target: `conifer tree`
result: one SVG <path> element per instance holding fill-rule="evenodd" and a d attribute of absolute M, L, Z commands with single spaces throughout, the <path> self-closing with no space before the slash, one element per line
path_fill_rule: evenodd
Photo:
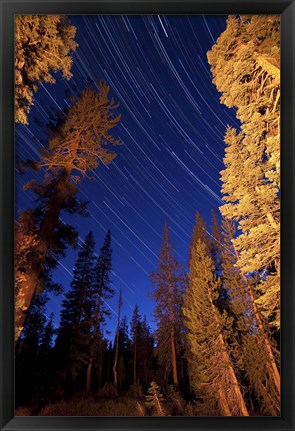
<path fill-rule="evenodd" d="M 220 280 L 214 271 L 214 264 L 208 252 L 206 244 L 195 236 L 191 251 L 191 259 L 189 279 L 189 285 L 184 296 L 183 313 L 185 317 L 185 324 L 187 329 L 186 336 L 189 350 L 187 356 L 189 367 L 189 374 L 196 397 L 200 399 L 203 406 L 203 414 L 211 415 L 218 410 L 222 416 L 249 416 L 227 349 L 223 334 L 226 319 L 227 315 L 221 315 L 215 304 L 218 298 L 220 289 Z"/>
<path fill-rule="evenodd" d="M 255 392 L 265 413 L 275 416 L 279 414 L 280 410 L 280 377 L 275 358 L 273 348 L 273 344 L 268 333 L 265 329 L 265 323 L 261 314 L 255 302 L 255 294 L 253 286 L 255 279 L 252 281 L 244 276 L 237 265 L 238 255 L 233 242 L 235 236 L 236 228 L 234 222 L 224 219 L 223 224 L 224 246 L 222 255 L 223 265 L 223 278 L 226 289 L 227 288 L 231 298 L 231 307 L 235 320 L 236 342 L 233 346 L 235 353 L 235 359 L 239 365 L 245 372 L 251 387 Z"/>
<path fill-rule="evenodd" d="M 101 81 L 98 92 L 95 88 L 86 88 L 73 102 L 72 106 L 63 112 L 61 119 L 51 131 L 48 140 L 47 148 L 42 151 L 39 167 L 46 167 L 47 171 L 43 183 L 37 184 L 34 180 L 27 185 L 42 199 L 42 205 L 34 211 L 28 210 L 36 223 L 34 234 L 38 237 L 38 242 L 30 256 L 31 265 L 27 269 L 23 275 L 23 281 L 19 287 L 16 300 L 18 306 L 16 310 L 16 339 L 22 331 L 26 312 L 39 283 L 42 292 L 42 275 L 46 269 L 47 261 L 59 254 L 61 244 L 55 245 L 61 234 L 72 234 L 73 230 L 70 226 L 61 224 L 60 217 L 61 212 L 65 210 L 71 213 L 85 209 L 79 203 L 75 197 L 78 190 L 77 184 L 81 178 L 86 176 L 101 163 L 109 164 L 116 155 L 108 150 L 108 144 L 115 145 L 121 143 L 110 135 L 110 130 L 119 122 L 120 116 L 113 117 L 112 110 L 118 106 L 108 97 L 109 87 Z"/>
<path fill-rule="evenodd" d="M 53 314 L 52 312 L 44 329 L 42 337 L 40 342 L 40 346 L 37 353 L 38 355 L 38 392 L 44 396 L 48 394 L 53 384 L 54 380 L 55 369 L 54 365 L 53 342 L 53 338 L 57 332 L 55 326 L 53 322 Z"/>
<path fill-rule="evenodd" d="M 222 216 L 238 221 L 241 234 L 233 240 L 239 253 L 238 264 L 243 273 L 260 273 L 259 296 L 256 301 L 262 312 L 276 329 L 280 327 L 280 126 L 280 18 L 276 15 L 270 16 L 249 16 L 229 17 L 227 27 L 209 53 L 207 54 L 216 87 L 222 94 L 221 101 L 229 107 L 237 107 L 237 118 L 242 122 L 239 134 L 235 129 L 228 128 L 225 139 L 227 146 L 225 158 L 225 170 L 221 172 L 223 185 L 222 190 L 226 204 L 221 207 Z"/>
<path fill-rule="evenodd" d="M 61 71 L 64 78 L 69 79 L 72 75 L 70 71 L 72 64 L 72 59 L 71 54 L 75 51 L 77 44 L 74 40 L 76 28 L 69 23 L 67 17 L 55 15 L 17 15 L 15 19 L 15 120 L 24 124 L 28 124 L 27 115 L 33 102 L 34 94 L 43 82 L 52 84 L 56 81 L 51 73 Z"/>
<path fill-rule="evenodd" d="M 206 224 L 198 210 L 196 213 L 196 222 L 193 228 L 193 230 L 190 244 L 189 248 L 187 265 L 188 267 L 190 266 L 191 256 L 191 250 L 197 238 L 201 239 L 206 245 L 208 248 L 208 252 L 210 249 L 211 243 L 208 238 L 206 226 Z"/>
<path fill-rule="evenodd" d="M 223 240 L 220 223 L 218 219 L 217 213 L 213 210 L 211 212 L 211 232 L 212 232 L 210 236 L 211 242 L 210 249 L 211 255 L 216 267 L 218 273 L 219 271 L 220 274 L 221 270 L 222 253 L 223 247 Z"/>
<path fill-rule="evenodd" d="M 149 388 L 148 389 L 146 397 L 146 405 L 153 410 L 156 414 L 157 415 L 161 416 L 165 416 L 165 411 L 163 405 L 164 397 L 162 393 L 161 389 L 157 384 L 156 382 L 152 381 Z"/>
<path fill-rule="evenodd" d="M 224 282 L 223 277 L 223 262 L 225 245 L 222 233 L 221 224 L 218 219 L 217 213 L 213 209 L 211 212 L 211 234 L 209 234 L 209 252 L 214 264 L 214 269 L 216 276 L 220 278 L 220 286 L 219 295 L 216 304 L 219 308 L 221 310 L 229 311 L 229 296 L 228 289 Z"/>
<path fill-rule="evenodd" d="M 80 371 L 89 361 L 91 332 L 93 331 L 93 293 L 92 289 L 93 281 L 93 272 L 95 259 L 94 250 L 94 241 L 92 232 L 89 232 L 84 241 L 80 249 L 75 265 L 73 279 L 71 283 L 71 288 L 66 294 L 62 306 L 60 327 L 56 343 L 56 349 L 67 371 L 67 382 L 69 388 L 72 383 L 74 384 Z"/>
<path fill-rule="evenodd" d="M 172 380 L 174 385 L 178 387 L 177 358 L 177 352 L 180 341 L 180 330 L 182 323 L 181 307 L 184 284 L 184 273 L 175 256 L 171 242 L 169 228 L 166 222 L 163 230 L 162 243 L 159 255 L 158 268 L 156 272 L 151 273 L 151 280 L 154 287 L 153 298 L 156 304 L 154 315 L 157 324 L 156 335 L 157 346 L 156 351 L 160 362 L 165 368 L 165 380 L 168 381 L 169 375 L 172 369 Z"/>
<path fill-rule="evenodd" d="M 103 330 L 107 317 L 110 317 L 110 311 L 106 304 L 106 301 L 112 298 L 114 294 L 114 290 L 111 285 L 112 258 L 111 239 L 111 232 L 108 231 L 105 238 L 104 243 L 101 249 L 95 265 L 94 272 L 93 292 L 95 304 L 94 309 L 94 318 L 93 331 L 91 345 L 91 354 L 87 370 L 87 390 L 90 390 L 91 383 L 92 365 L 95 360 L 98 373 L 99 382 L 101 381 L 102 363 L 102 358 L 99 354 L 103 340 Z"/>

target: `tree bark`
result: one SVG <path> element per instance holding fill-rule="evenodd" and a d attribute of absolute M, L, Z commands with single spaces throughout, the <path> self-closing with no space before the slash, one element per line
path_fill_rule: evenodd
<path fill-rule="evenodd" d="M 219 397 L 219 404 L 221 411 L 223 414 L 223 416 L 232 416 L 224 391 L 221 388 L 218 393 Z"/>
<path fill-rule="evenodd" d="M 92 359 L 91 359 L 88 364 L 87 368 L 86 383 L 86 391 L 89 392 L 91 391 L 91 380 L 92 366 L 93 362 Z"/>
<path fill-rule="evenodd" d="M 114 385 L 117 390 L 118 383 L 117 372 L 118 354 L 119 342 L 120 322 L 120 318 L 122 303 L 122 292 L 120 288 L 120 292 L 118 306 L 118 315 L 117 328 L 116 339 L 115 354 L 115 358 L 113 366 L 114 384 Z"/>
<path fill-rule="evenodd" d="M 174 327 L 172 324 L 171 335 L 171 351 L 172 359 L 173 377 L 173 382 L 174 386 L 178 387 L 177 365 L 176 355 L 175 342 Z"/>
<path fill-rule="evenodd" d="M 26 274 L 26 280 L 22 282 L 22 283 L 16 297 L 15 328 L 15 342 L 18 339 L 23 329 L 27 312 L 38 285 L 41 273 L 45 265 L 45 260 L 49 245 L 54 236 L 54 231 L 58 223 L 59 216 L 64 204 L 65 185 L 70 175 L 70 171 L 64 170 L 64 171 L 53 195 L 50 201 L 48 209 L 38 235 L 39 237 L 39 242 L 35 250 L 35 257 L 31 267 Z"/>
<path fill-rule="evenodd" d="M 118 356 L 118 352 L 119 334 L 119 328 L 117 328 L 116 340 L 115 357 L 114 363 L 113 366 L 114 384 L 115 388 L 117 389 L 118 384 L 117 373 L 117 368 Z"/>
<path fill-rule="evenodd" d="M 135 337 L 134 353 L 134 361 L 133 376 L 134 384 L 136 384 L 136 377 L 137 355 L 137 340 Z"/>

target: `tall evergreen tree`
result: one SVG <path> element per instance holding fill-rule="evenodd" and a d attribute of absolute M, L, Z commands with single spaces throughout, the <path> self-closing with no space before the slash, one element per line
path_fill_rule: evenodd
<path fill-rule="evenodd" d="M 81 369 L 88 363 L 90 354 L 90 342 L 93 329 L 93 293 L 92 288 L 95 257 L 94 252 L 94 241 L 92 232 L 89 232 L 84 241 L 80 249 L 75 265 L 73 279 L 71 283 L 71 288 L 66 294 L 62 306 L 60 327 L 56 343 L 56 350 L 60 355 L 61 363 L 67 370 L 67 385 L 74 384 Z"/>
<path fill-rule="evenodd" d="M 187 331 L 186 335 L 189 349 L 187 356 L 189 367 L 189 373 L 192 385 L 196 396 L 200 401 L 201 414 L 211 415 L 217 412 L 224 416 L 249 416 L 227 349 L 223 334 L 223 330 L 226 323 L 227 314 L 221 315 L 215 304 L 218 298 L 220 289 L 220 279 L 215 273 L 215 269 L 212 259 L 209 254 L 205 243 L 195 236 L 191 251 L 191 259 L 189 279 L 189 286 L 185 292 L 183 310 Z"/>
<path fill-rule="evenodd" d="M 225 159 L 225 170 L 221 172 L 223 185 L 222 190 L 226 204 L 221 207 L 222 216 L 238 221 L 241 234 L 233 240 L 239 253 L 238 264 L 243 273 L 261 273 L 261 278 L 256 303 L 274 327 L 280 328 L 280 126 L 280 18 L 276 15 L 270 16 L 249 16 L 229 17 L 226 29 L 208 54 L 208 58 L 213 76 L 213 81 L 222 94 L 221 101 L 229 107 L 237 107 L 237 118 L 242 122 L 239 134 L 235 129 L 228 128 L 225 139 L 227 145 Z"/>
<path fill-rule="evenodd" d="M 76 28 L 69 23 L 67 17 L 55 15 L 17 15 L 15 18 L 15 120 L 24 124 L 28 124 L 27 115 L 33 102 L 33 97 L 42 82 L 49 83 L 55 82 L 52 72 L 62 71 L 64 78 L 69 79 L 72 75 L 70 71 L 72 64 L 72 59 L 71 54 L 75 51 L 77 44 L 74 40 Z"/>
<path fill-rule="evenodd" d="M 38 362 L 39 366 L 38 379 L 38 388 L 39 392 L 43 397 L 48 395 L 53 385 L 55 373 L 54 360 L 53 339 L 57 332 L 55 326 L 53 322 L 53 312 L 49 318 L 45 327 L 43 333 L 38 351 Z"/>
<path fill-rule="evenodd" d="M 239 365 L 245 372 L 251 387 L 255 392 L 265 413 L 275 416 L 279 414 L 280 410 L 280 377 L 273 349 L 273 344 L 268 333 L 265 328 L 265 322 L 255 302 L 255 293 L 253 285 L 255 281 L 245 277 L 241 272 L 237 265 L 238 255 L 233 242 L 236 230 L 235 223 L 231 221 L 224 219 L 223 224 L 224 245 L 223 252 L 223 281 L 230 294 L 231 300 L 231 308 L 235 319 L 236 343 L 234 343 L 235 355 L 235 359 Z"/>
<path fill-rule="evenodd" d="M 94 310 L 94 326 L 91 344 L 91 354 L 87 371 L 87 389 L 90 390 L 91 383 L 92 367 L 93 361 L 96 361 L 96 368 L 97 368 L 99 383 L 101 380 L 101 376 L 103 363 L 103 359 L 100 354 L 101 350 L 101 345 L 103 341 L 103 329 L 105 325 L 107 317 L 110 317 L 110 311 L 106 303 L 106 301 L 112 298 L 114 294 L 114 290 L 111 285 L 112 258 L 111 239 L 111 232 L 108 231 L 105 238 L 104 243 L 101 249 L 95 265 L 94 274 L 93 291 L 95 303 Z"/>
<path fill-rule="evenodd" d="M 156 350 L 160 363 L 165 367 L 165 380 L 167 381 L 172 370 L 172 380 L 174 385 L 178 387 L 177 356 L 177 352 L 180 341 L 180 330 L 182 323 L 181 305 L 184 286 L 184 273 L 175 256 L 171 242 L 169 228 L 166 222 L 163 230 L 162 243 L 159 255 L 158 268 L 156 272 L 151 273 L 151 280 L 154 287 L 153 298 L 156 304 L 154 315 L 157 324 L 156 335 L 156 339 L 157 345 Z"/>
<path fill-rule="evenodd" d="M 42 275 L 46 269 L 47 261 L 58 255 L 61 244 L 56 242 L 64 231 L 72 233 L 73 229 L 69 226 L 61 225 L 60 215 L 63 209 L 71 213 L 82 209 L 75 197 L 78 190 L 77 184 L 82 177 L 87 175 L 101 163 L 109 164 L 116 155 L 108 150 L 107 144 L 116 145 L 121 143 L 110 134 L 110 130 L 119 122 L 120 116 L 113 117 L 113 109 L 117 107 L 112 100 L 108 100 L 109 87 L 101 81 L 98 92 L 94 87 L 86 88 L 73 102 L 71 107 L 61 112 L 61 118 L 51 130 L 46 149 L 42 150 L 41 159 L 37 166 L 47 168 L 47 173 L 41 185 L 33 181 L 26 187 L 31 187 L 40 199 L 42 204 L 35 211 L 29 210 L 35 222 L 33 234 L 37 235 L 38 241 L 31 253 L 30 258 L 31 265 L 26 270 L 18 289 L 16 301 L 18 305 L 16 312 L 16 340 L 22 330 L 26 313 L 38 285 L 43 289 L 42 282 Z"/>

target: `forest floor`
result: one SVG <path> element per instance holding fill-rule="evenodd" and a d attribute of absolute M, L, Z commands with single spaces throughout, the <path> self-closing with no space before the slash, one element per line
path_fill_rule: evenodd
<path fill-rule="evenodd" d="M 108 399 L 103 399 L 97 400 L 89 398 L 85 398 L 77 399 L 75 396 L 75 399 L 69 400 L 65 400 L 32 406 L 21 406 L 16 408 L 15 416 L 144 416 L 145 412 L 138 401 L 128 398 L 120 398 L 112 400 Z"/>
<path fill-rule="evenodd" d="M 29 406 L 21 406 L 17 407 L 15 412 L 16 416 L 153 416 L 157 414 L 146 407 L 144 400 L 126 396 L 121 396 L 114 399 L 100 398 L 94 396 L 82 394 L 77 394 L 71 398 L 58 401 L 43 403 L 35 403 Z M 164 402 L 163 405 L 163 411 L 165 416 L 191 416 L 193 412 L 188 410 L 188 404 L 181 406 L 173 406 L 173 403 Z"/>
<path fill-rule="evenodd" d="M 44 402 L 35 402 L 30 405 L 17 407 L 15 412 L 16 416 L 82 416 L 90 416 L 94 417 L 109 416 L 127 416 L 131 417 L 140 416 L 201 416 L 195 403 L 189 402 L 185 403 L 182 399 L 182 402 L 161 401 L 162 414 L 154 410 L 147 407 L 143 398 L 138 399 L 122 395 L 114 399 L 103 398 L 83 393 L 79 393 L 70 398 L 58 401 Z M 250 412 L 250 416 L 264 416 L 263 412 Z"/>

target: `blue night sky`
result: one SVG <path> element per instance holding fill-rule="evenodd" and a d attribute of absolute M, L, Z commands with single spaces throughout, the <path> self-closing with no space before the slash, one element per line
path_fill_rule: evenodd
<path fill-rule="evenodd" d="M 76 88 L 80 91 L 90 81 L 105 80 L 110 87 L 113 98 L 120 103 L 118 111 L 122 115 L 120 125 L 113 130 L 113 136 L 120 138 L 125 144 L 117 148 L 117 158 L 108 166 L 100 166 L 96 169 L 92 180 L 81 180 L 79 197 L 90 202 L 88 219 L 75 216 L 61 216 L 79 230 L 80 243 L 91 229 L 94 235 L 98 254 L 107 230 L 112 232 L 113 266 L 112 280 L 117 295 L 108 303 L 113 311 L 113 318 L 108 324 L 108 329 L 114 334 L 119 286 L 123 289 L 123 311 L 129 322 L 135 304 L 138 304 L 142 315 L 146 314 L 151 326 L 154 304 L 149 295 L 152 290 L 149 275 L 156 267 L 163 226 L 166 219 L 170 225 L 172 238 L 179 261 L 185 265 L 197 209 L 210 225 L 211 209 L 217 210 L 221 203 L 219 172 L 223 169 L 224 144 L 223 139 L 227 124 L 238 126 L 234 110 L 229 110 L 219 102 L 220 95 L 213 84 L 206 54 L 226 27 L 226 16 L 155 16 L 70 16 L 71 23 L 77 28 L 76 39 L 79 45 L 73 56 L 72 78 L 67 82 L 60 74 L 56 75 L 56 85 L 42 85 L 37 93 L 29 117 L 29 126 L 16 125 L 16 159 L 39 159 L 39 149 L 44 141 L 48 113 L 54 109 L 67 107 L 66 91 Z M 69 248 L 66 257 L 61 261 L 52 278 L 69 289 L 77 253 Z M 16 200 L 17 208 L 25 209 L 34 204 L 32 192 L 21 190 L 24 183 L 37 175 L 31 171 L 22 176 L 16 171 Z M 54 311 L 56 326 L 59 321 L 60 306 L 63 295 L 57 296 L 51 295 L 48 305 L 48 315 Z M 43 123 L 43 127 L 36 126 L 35 117 Z"/>

